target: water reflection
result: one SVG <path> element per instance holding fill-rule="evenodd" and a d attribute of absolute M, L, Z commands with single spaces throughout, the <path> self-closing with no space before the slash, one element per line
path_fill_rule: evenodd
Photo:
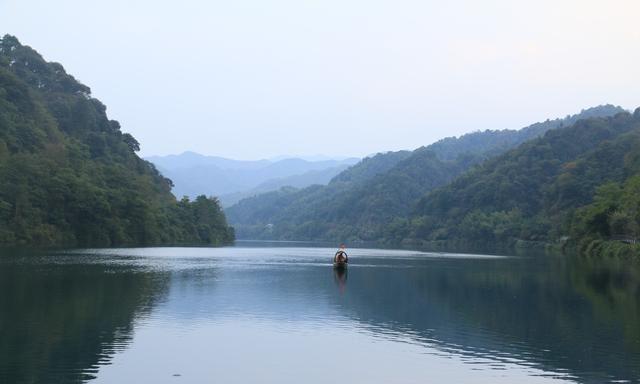
<path fill-rule="evenodd" d="M 341 293 L 344 293 L 346 289 L 346 284 L 348 275 L 347 274 L 347 269 L 338 268 L 334 268 L 334 275 L 335 281 Z"/>
<path fill-rule="evenodd" d="M 79 382 L 93 378 L 101 365 L 108 364 L 112 356 L 131 343 L 134 320 L 147 314 L 166 289 L 168 280 L 166 275 L 133 270 L 129 267 L 87 263 L 87 258 L 77 259 L 47 257 L 35 253 L 13 252 L 9 254 L 0 254 L 0 383 L 60 383 Z"/>
<path fill-rule="evenodd" d="M 325 382 L 335 378 L 326 364 L 336 353 L 351 362 L 340 371 L 341 380 L 360 382 L 533 382 L 567 381 L 597 383 L 617 380 L 640 381 L 640 269 L 637 261 L 553 257 L 503 257 L 437 254 L 382 250 L 352 249 L 349 271 L 331 269 L 332 249 L 298 247 L 270 248 L 237 248 L 215 249 L 165 248 L 85 251 L 52 255 L 0 256 L 0 382 L 74 382 L 91 380 L 96 383 L 125 382 L 143 378 L 150 383 L 219 381 L 224 382 Z"/>
<path fill-rule="evenodd" d="M 399 264 L 412 266 L 400 273 L 390 260 L 388 267 L 363 270 L 352 268 L 349 295 L 336 297 L 336 304 L 355 319 L 364 323 L 372 332 L 402 338 L 408 342 L 422 344 L 438 351 L 462 355 L 466 361 L 477 364 L 479 358 L 492 359 L 489 369 L 502 369 L 505 363 L 515 363 L 540 369 L 547 375 L 558 378 L 575 378 L 581 382 L 601 383 L 607 381 L 640 379 L 640 278 L 637 262 L 596 259 L 586 260 L 574 258 L 514 258 L 506 260 L 432 260 L 427 263 L 404 261 Z"/>

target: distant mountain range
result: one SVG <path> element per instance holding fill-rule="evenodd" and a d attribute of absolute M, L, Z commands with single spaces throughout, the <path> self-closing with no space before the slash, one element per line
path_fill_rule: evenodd
<path fill-rule="evenodd" d="M 290 158 L 262 160 L 236 160 L 213 156 L 208 156 L 192 152 L 185 152 L 179 155 L 157 156 L 152 156 L 145 159 L 152 163 L 167 177 L 172 180 L 174 186 L 172 191 L 176 197 L 188 196 L 192 198 L 199 195 L 217 196 L 224 206 L 229 206 L 244 198 L 279 189 L 286 186 L 301 188 L 316 184 L 326 184 L 335 176 L 350 166 L 358 162 L 359 158 L 349 158 L 337 160 L 318 155 L 310 157 L 320 160 L 311 160 L 299 158 Z"/>

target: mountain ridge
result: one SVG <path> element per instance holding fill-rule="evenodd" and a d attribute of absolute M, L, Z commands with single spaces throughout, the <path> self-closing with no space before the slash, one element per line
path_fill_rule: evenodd
<path fill-rule="evenodd" d="M 171 179 L 174 185 L 172 192 L 177 197 L 187 196 L 191 197 L 203 194 L 210 196 L 218 196 L 225 205 L 245 195 L 250 195 L 279 188 L 281 182 L 286 182 L 287 177 L 296 186 L 303 187 L 313 184 L 327 184 L 327 172 L 331 176 L 343 167 L 353 164 L 360 159 L 354 158 L 347 158 L 343 160 L 328 160 L 310 161 L 298 158 L 286 158 L 274 161 L 268 160 L 237 160 L 213 156 L 207 156 L 192 152 L 185 152 L 179 155 L 172 155 L 161 157 L 148 157 L 147 160 L 153 162 L 163 174 Z M 322 173 L 313 171 L 327 171 Z"/>
<path fill-rule="evenodd" d="M 550 131 L 543 136 L 481 164 L 449 184 L 433 191 L 419 200 L 409 221 L 400 221 L 390 228 L 386 238 L 394 241 L 459 243 L 475 245 L 500 244 L 513 244 L 525 242 L 571 246 L 583 251 L 597 247 L 608 247 L 618 252 L 629 252 L 631 248 L 622 248 L 620 243 L 606 242 L 615 234 L 631 239 L 639 237 L 637 208 L 640 204 L 640 194 L 618 195 L 625 188 L 631 190 L 640 178 L 640 108 L 633 113 L 623 112 L 611 117 L 589 118 L 557 131 Z"/>
<path fill-rule="evenodd" d="M 365 159 L 334 178 L 326 187 L 303 190 L 288 189 L 243 200 L 225 210 L 231 222 L 235 224 L 241 238 L 270 238 L 292 240 L 378 240 L 388 224 L 396 218 L 408 215 L 414 203 L 427 192 L 449 182 L 476 164 L 547 132 L 573 123 L 583 116 L 611 115 L 623 111 L 620 107 L 605 105 L 583 110 L 577 114 L 566 117 L 533 124 L 520 130 L 489 130 L 467 134 L 456 138 L 446 138 L 410 152 L 389 152 L 381 156 L 398 156 L 396 160 L 376 172 L 358 171 L 365 176 L 350 184 L 350 173 L 357 169 L 367 170 L 371 158 Z"/>

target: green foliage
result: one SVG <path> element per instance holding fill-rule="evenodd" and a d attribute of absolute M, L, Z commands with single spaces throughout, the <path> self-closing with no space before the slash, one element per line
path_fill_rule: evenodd
<path fill-rule="evenodd" d="M 515 147 L 524 142 L 543 135 L 550 130 L 565 127 L 572 125 L 579 120 L 594 117 L 614 116 L 616 113 L 625 112 L 622 108 L 611 105 L 603 105 L 583 110 L 577 114 L 568 116 L 561 119 L 547 120 L 543 122 L 535 123 L 520 130 L 488 130 L 481 132 L 480 131 L 464 135 L 459 138 L 450 137 L 441 140 L 429 146 L 429 148 L 439 153 L 441 158 L 451 160 L 462 154 L 469 152 L 483 153 L 487 158 L 495 156 Z"/>
<path fill-rule="evenodd" d="M 515 147 L 524 142 L 588 116 L 608 116 L 623 110 L 618 107 L 606 105 L 586 110 L 577 115 L 536 124 L 518 131 L 512 130 L 475 132 L 456 138 L 446 138 L 427 147 L 421 147 L 414 151 L 390 152 L 367 158 L 338 175 L 325 187 L 315 186 L 300 190 L 289 189 L 263 194 L 243 200 L 226 210 L 240 237 L 297 240 L 358 240 L 395 242 L 403 239 L 411 226 L 425 231 L 437 231 L 436 238 L 444 238 L 450 235 L 446 228 L 440 228 L 437 218 L 410 225 L 406 219 L 411 213 L 417 201 L 429 191 L 445 185 L 474 166 L 489 158 Z M 508 178 L 501 180 L 500 187 L 506 199 L 512 198 Z M 490 201 L 495 197 L 488 191 L 484 191 L 485 195 L 473 196 L 473 199 Z M 522 230 L 534 232 L 543 231 L 539 224 L 526 226 Z M 509 218 L 513 214 L 513 205 L 500 210 Z M 512 236 L 513 231 L 498 229 L 498 235 L 502 237 Z M 518 215 L 525 215 L 529 213 L 517 208 Z M 499 220 L 498 216 L 487 219 L 491 222 Z M 537 164 L 538 167 L 548 167 L 548 164 Z"/>
<path fill-rule="evenodd" d="M 387 172 L 400 162 L 406 159 L 411 155 L 411 151 L 399 151 L 393 152 L 379 153 L 373 156 L 365 158 L 353 166 L 342 172 L 333 179 L 333 183 L 350 184 L 356 185 L 363 183 L 379 174 L 382 174 Z"/>
<path fill-rule="evenodd" d="M 619 256 L 633 253 L 640 254 L 640 174 L 629 178 L 623 183 L 611 182 L 598 187 L 592 203 L 580 208 L 575 212 L 571 229 L 574 237 L 581 240 L 578 245 L 580 250 L 588 254 L 594 254 L 601 253 Z"/>
<path fill-rule="evenodd" d="M 547 132 L 544 137 L 530 141 L 515 149 L 483 163 L 447 185 L 428 194 L 419 201 L 409 223 L 402 232 L 396 232 L 389 241 L 464 241 L 475 244 L 515 244 L 520 241 L 546 243 L 562 241 L 578 245 L 582 251 L 601 243 L 621 240 L 633 243 L 640 235 L 640 168 L 638 160 L 640 156 L 640 116 L 621 112 L 613 117 L 581 120 L 572 126 Z"/>
<path fill-rule="evenodd" d="M 29 47 L 23 46 L 13 36 L 5 36 L 0 42 L 0 106 L 0 244 L 99 246 L 193 243 L 223 244 L 233 240 L 233 231 L 228 226 L 216 199 L 200 197 L 193 202 L 177 202 L 170 192 L 171 184 L 150 164 L 138 157 L 139 143 L 129 134 L 121 132 L 119 123 L 107 118 L 105 105 L 90 96 L 90 90 L 65 72 L 61 65 L 44 61 L 40 55 Z"/>

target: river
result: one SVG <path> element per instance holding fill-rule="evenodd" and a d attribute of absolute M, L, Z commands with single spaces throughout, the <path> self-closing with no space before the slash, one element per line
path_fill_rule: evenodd
<path fill-rule="evenodd" d="M 349 249 L 350 265 L 346 273 L 334 272 L 330 262 L 335 249 L 288 244 L 241 243 L 227 248 L 148 248 L 57 251 L 3 251 L 0 255 L 0 383 L 326 383 L 332 381 L 356 383 L 568 383 L 640 382 L 640 263 L 627 260 L 610 260 L 538 255 L 495 255 L 440 253 L 375 249 Z"/>

